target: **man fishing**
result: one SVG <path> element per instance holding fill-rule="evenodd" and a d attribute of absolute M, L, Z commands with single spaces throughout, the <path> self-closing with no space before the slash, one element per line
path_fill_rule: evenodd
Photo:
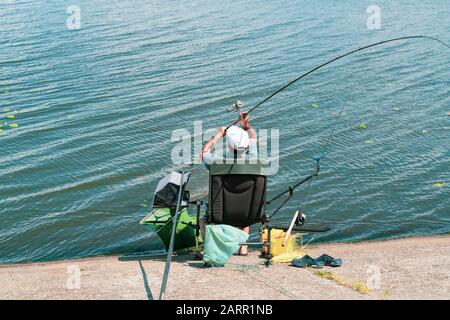
<path fill-rule="evenodd" d="M 231 126 L 227 129 L 224 127 L 219 128 L 217 134 L 206 143 L 202 150 L 200 158 L 208 169 L 209 165 L 215 162 L 223 163 L 223 161 L 231 161 L 231 163 L 239 161 L 256 161 L 258 157 L 257 146 L 257 135 L 255 130 L 251 127 L 248 114 L 244 112 L 240 112 L 238 122 L 237 124 Z M 220 155 L 216 150 L 212 155 L 212 148 L 222 137 L 226 137 L 226 144 L 225 157 L 223 157 L 223 149 Z M 238 254 L 244 256 L 248 255 L 248 250 L 247 246 L 241 246 Z M 238 110 L 242 107 L 242 103 L 238 100 L 234 106 Z M 249 226 L 241 228 L 244 232 L 249 233 Z M 202 225 L 202 232 L 204 235 L 204 225 Z"/>
<path fill-rule="evenodd" d="M 217 134 L 206 143 L 202 150 L 200 157 L 206 166 L 215 162 L 223 163 L 224 160 L 234 162 L 234 160 L 256 160 L 258 156 L 257 151 L 257 136 L 255 131 L 251 126 L 249 122 L 249 117 L 246 113 L 242 112 L 239 115 L 239 121 L 237 125 L 232 125 L 227 129 L 224 127 L 219 128 Z M 226 137 L 226 143 L 225 158 L 216 151 L 214 155 L 212 153 L 212 148 L 222 137 Z M 239 101 L 235 103 L 241 105 L 243 104 Z"/>

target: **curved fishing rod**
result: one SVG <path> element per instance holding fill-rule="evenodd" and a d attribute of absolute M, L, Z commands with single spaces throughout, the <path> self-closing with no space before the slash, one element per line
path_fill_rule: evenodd
<path fill-rule="evenodd" d="M 354 53 L 370 48 L 391 42 L 417 38 L 429 39 L 441 43 L 450 49 L 450 46 L 444 42 L 436 38 L 428 36 L 409 36 L 386 40 L 363 47 L 354 50 L 337 57 L 322 64 L 296 78 L 273 93 L 254 106 L 246 113 L 247 115 L 256 109 L 264 103 L 293 84 L 325 66 Z M 327 148 L 335 129 L 344 109 L 345 105 L 341 109 L 338 117 L 322 150 L 321 155 L 316 158 L 316 166 L 314 171 L 311 175 L 294 186 L 289 188 L 290 198 L 294 189 L 305 182 L 308 181 L 307 191 L 293 218 L 288 231 L 283 242 L 283 247 L 291 231 L 294 223 L 298 222 L 299 216 L 302 212 L 304 208 L 304 202 L 314 176 L 318 175 L 320 168 L 320 160 L 324 158 L 328 153 Z M 178 198 L 174 217 L 170 220 L 173 224 L 170 240 L 169 249 L 167 253 L 164 274 L 159 297 L 160 301 L 164 299 L 173 251 L 174 247 L 176 226 L 178 221 L 178 213 L 180 209 L 184 184 L 184 172 L 183 170 L 180 180 L 180 185 L 177 197 Z M 226 130 L 231 126 L 240 121 L 237 120 L 227 127 Z M 277 212 L 288 201 L 285 201 L 276 211 Z M 278 199 L 281 194 L 273 199 L 273 200 Z"/>
<path fill-rule="evenodd" d="M 272 198 L 268 203 L 278 199 L 284 194 L 288 193 L 288 197 L 275 209 L 271 216 L 272 217 L 290 200 L 293 195 L 293 191 L 303 183 L 308 182 L 304 196 L 294 215 L 285 239 L 287 239 L 294 224 L 298 224 L 300 220 L 299 220 L 304 209 L 305 198 L 307 197 L 312 180 L 318 175 L 320 168 L 320 162 L 329 152 L 327 149 L 345 107 L 345 105 L 342 107 L 319 156 L 314 158 L 316 165 L 312 173 L 308 176 L 297 183 L 292 187 L 291 187 Z M 249 110 L 246 114 L 247 115 L 269 100 L 276 95 L 295 83 L 306 77 L 316 71 L 334 62 L 350 55 L 373 47 L 382 45 L 387 43 L 411 39 L 426 39 L 434 41 L 444 45 L 450 49 L 449 45 L 443 41 L 437 38 L 429 36 L 415 35 L 417 36 L 408 36 L 389 39 L 368 45 L 351 51 L 329 60 L 294 79 L 261 101 L 251 108 Z M 240 121 L 238 119 L 228 126 L 226 129 Z"/>
<path fill-rule="evenodd" d="M 450 49 L 449 45 L 443 41 L 435 37 L 419 35 L 413 36 L 407 36 L 395 38 L 390 39 L 371 44 L 351 51 L 334 58 L 316 67 L 296 78 L 277 90 L 273 93 L 261 101 L 251 108 L 246 112 L 247 115 L 279 93 L 283 91 L 290 86 L 318 70 L 336 61 L 353 54 L 373 47 L 382 45 L 387 43 L 405 40 L 412 39 L 426 39 L 434 41 L 440 43 L 444 45 Z M 233 125 L 237 124 L 240 120 L 236 120 L 225 129 L 227 129 Z"/>

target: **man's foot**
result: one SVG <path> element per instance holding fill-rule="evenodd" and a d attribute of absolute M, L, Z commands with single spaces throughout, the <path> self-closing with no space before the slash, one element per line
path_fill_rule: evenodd
<path fill-rule="evenodd" d="M 248 250 L 247 246 L 241 246 L 239 250 L 238 255 L 243 256 L 248 256 Z"/>

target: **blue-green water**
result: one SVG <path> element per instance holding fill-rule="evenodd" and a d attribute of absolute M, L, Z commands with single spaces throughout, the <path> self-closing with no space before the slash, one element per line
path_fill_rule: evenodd
<path fill-rule="evenodd" d="M 81 30 L 68 30 L 66 25 L 68 1 L 16 1 L 0 1 L 0 120 L 3 127 L 0 136 L 0 262 L 35 261 L 129 252 L 160 248 L 156 238 L 137 223 L 149 210 L 153 190 L 161 177 L 180 166 L 171 164 L 171 134 L 174 127 L 193 131 L 193 121 L 201 119 L 210 128 L 228 124 L 234 116 L 224 112 L 225 106 L 240 98 L 248 105 L 254 104 L 301 73 L 333 57 L 355 48 L 392 37 L 421 34 L 435 36 L 450 43 L 450 3 L 446 1 L 376 1 L 381 10 L 381 30 L 368 30 L 366 9 L 372 1 L 235 1 L 226 4 L 215 1 L 75 1 L 81 9 Z M 314 241 L 350 241 L 448 233 L 450 229 L 449 165 L 450 127 L 450 50 L 431 41 L 417 40 L 386 45 L 351 56 L 314 74 L 275 97 L 252 115 L 252 123 L 256 128 L 279 128 L 281 153 L 279 174 L 269 180 L 269 193 L 274 194 L 310 172 L 314 162 L 309 158 L 318 153 L 341 105 L 347 106 L 330 147 L 332 151 L 322 165 L 322 170 L 307 199 L 306 212 L 310 222 L 331 225 L 333 231 L 316 237 Z M 206 195 L 206 171 L 198 169 L 191 180 L 191 192 Z M 275 221 L 288 221 L 301 197 L 301 191 Z M 366 123 L 366 129 L 356 129 L 359 123 Z"/>

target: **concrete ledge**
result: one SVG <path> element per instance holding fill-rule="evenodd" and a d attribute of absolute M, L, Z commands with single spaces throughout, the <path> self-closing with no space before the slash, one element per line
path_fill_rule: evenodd
<path fill-rule="evenodd" d="M 307 253 L 313 257 L 317 257 L 324 253 L 343 259 L 344 263 L 340 268 L 324 268 L 320 274 L 314 269 L 300 269 L 283 264 L 275 264 L 268 268 L 264 267 L 256 252 L 251 253 L 248 257 L 232 257 L 229 264 L 223 268 L 202 269 L 202 262 L 194 261 L 191 256 L 176 256 L 173 260 L 165 299 L 446 299 L 450 299 L 450 236 L 446 236 L 413 238 L 345 244 L 325 244 L 308 248 Z M 151 260 L 133 261 L 118 261 L 117 257 L 99 257 L 89 259 L 0 266 L 0 299 L 153 299 L 158 297 L 165 262 L 163 258 Z M 377 286 L 366 293 L 360 286 Z M 78 270 L 80 276 L 79 289 L 77 289 L 76 275 Z"/>

